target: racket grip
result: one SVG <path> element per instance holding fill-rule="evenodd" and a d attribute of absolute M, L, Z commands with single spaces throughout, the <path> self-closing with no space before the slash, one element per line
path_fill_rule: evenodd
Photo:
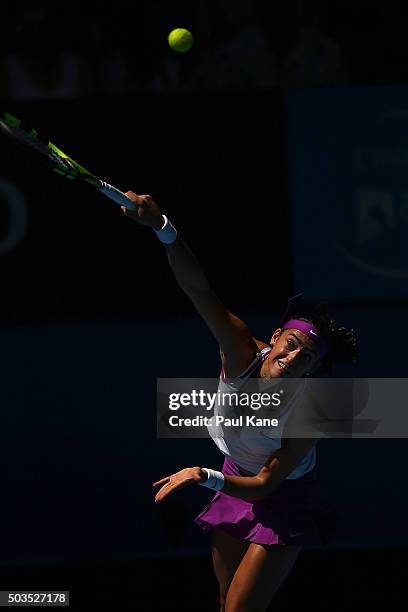
<path fill-rule="evenodd" d="M 100 185 L 99 189 L 103 194 L 111 199 L 118 204 L 125 207 L 129 210 L 135 210 L 136 206 L 125 194 L 116 188 L 109 184 L 103 181 L 100 181 Z"/>

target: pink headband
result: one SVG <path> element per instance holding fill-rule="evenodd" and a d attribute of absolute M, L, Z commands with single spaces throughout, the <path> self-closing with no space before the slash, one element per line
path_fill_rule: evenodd
<path fill-rule="evenodd" d="M 323 357 L 328 351 L 328 344 L 326 340 L 320 332 L 309 322 L 296 319 L 290 319 L 281 329 L 296 329 L 304 334 L 310 338 L 314 342 L 318 345 L 320 352 L 320 356 Z"/>

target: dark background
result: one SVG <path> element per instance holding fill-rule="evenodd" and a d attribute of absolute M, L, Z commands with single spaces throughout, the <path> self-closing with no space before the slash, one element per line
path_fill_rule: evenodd
<path fill-rule="evenodd" d="M 406 377 L 406 253 L 404 232 L 382 235 L 388 216 L 388 195 L 367 222 L 374 225 L 374 242 L 358 245 L 360 256 L 386 268 L 386 273 L 350 268 L 334 246 L 346 236 L 349 245 L 348 220 L 357 215 L 357 188 L 392 193 L 400 204 L 399 230 L 404 227 L 407 70 L 406 28 L 399 2 L 306 2 L 302 3 L 154 2 L 129 7 L 123 1 L 105 9 L 78 3 L 25 2 L 5 12 L 1 24 L 0 88 L 1 110 L 18 116 L 107 181 L 123 189 L 152 194 L 197 255 L 219 295 L 232 310 L 247 321 L 256 336 L 268 340 L 293 292 L 329 294 L 332 311 L 342 322 L 358 331 L 361 358 L 355 368 L 339 368 L 339 376 Z M 129 222 L 109 200 L 89 188 L 61 180 L 0 139 L 0 231 L 2 386 L 1 470 L 2 476 L 0 588 L 70 589 L 75 609 L 109 606 L 217 610 L 208 539 L 192 523 L 193 516 L 209 501 L 208 491 L 185 490 L 159 508 L 153 505 L 150 482 L 189 464 L 220 466 L 221 457 L 210 440 L 156 440 L 155 387 L 157 377 L 218 376 L 217 345 L 174 281 L 163 249 L 151 231 Z M 299 593 L 317 609 L 382 608 L 385 601 L 396 610 L 403 609 L 402 575 L 408 538 L 405 460 L 406 440 L 324 440 L 319 445 L 319 467 L 326 497 L 338 509 L 338 538 L 325 550 L 305 550 L 273 605 L 282 610 L 292 608 Z M 370 171 L 356 179 L 352 166 L 337 164 L 339 150 L 350 160 L 357 150 L 347 131 L 364 116 L 368 117 L 365 151 L 397 151 L 392 173 Z M 266 82 L 260 69 L 248 77 L 253 48 L 244 34 L 267 4 L 271 12 L 267 66 L 278 66 L 275 77 Z M 189 54 L 175 54 L 167 46 L 167 32 L 178 26 L 190 27 L 196 40 Z M 386 132 L 375 123 L 375 109 L 400 112 L 397 128 Z M 309 32 L 305 46 L 295 47 L 300 28 Z M 333 197 L 332 175 L 345 202 Z M 66 68 L 67 53 L 79 70 Z M 296 50 L 297 63 L 287 63 Z M 196 576 L 201 577 L 197 602 Z"/>
<path fill-rule="evenodd" d="M 259 100 L 244 94 L 233 97 L 227 94 L 198 96 L 156 95 L 147 93 L 142 96 L 86 99 L 74 102 L 10 103 L 15 115 L 29 118 L 33 123 L 53 132 L 52 140 L 79 160 L 91 159 L 94 171 L 123 189 L 152 194 L 179 227 L 187 242 L 194 243 L 194 249 L 220 293 L 230 302 L 246 307 L 253 307 L 252 293 L 259 292 L 259 250 L 271 240 L 271 226 L 280 228 L 272 241 L 277 253 L 289 248 L 287 241 L 288 226 L 286 168 L 282 154 L 284 139 L 284 116 L 281 96 L 267 92 Z M 31 158 L 21 156 L 21 150 L 12 150 L 4 137 L 0 144 L 4 160 L 3 175 L 24 193 L 28 222 L 27 232 L 18 248 L 3 255 L 2 262 L 4 288 L 1 315 L 15 320 L 46 319 L 57 317 L 163 315 L 192 311 L 184 296 L 175 287 L 164 253 L 152 239 L 151 233 L 130 223 L 104 197 L 78 185 L 63 182 L 41 166 L 33 168 Z M 290 286 L 289 269 L 278 264 L 273 288 L 264 286 L 256 307 L 268 309 L 275 303 L 284 303 Z M 6 236 L 9 230 L 10 218 L 4 212 L 1 225 Z M 17 270 L 20 281 L 16 288 L 15 277 Z M 246 287 L 242 286 L 243 272 L 246 277 Z"/>

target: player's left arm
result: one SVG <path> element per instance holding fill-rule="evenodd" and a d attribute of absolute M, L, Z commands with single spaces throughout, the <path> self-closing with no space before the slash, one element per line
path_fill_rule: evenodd
<path fill-rule="evenodd" d="M 260 470 L 257 475 L 248 477 L 225 476 L 225 483 L 222 489 L 223 493 L 249 501 L 259 501 L 270 495 L 287 477 L 296 467 L 307 453 L 316 445 L 319 439 L 299 438 L 287 438 L 282 440 L 282 447 L 273 452 Z"/>
<path fill-rule="evenodd" d="M 257 474 L 252 476 L 236 476 L 224 475 L 224 485 L 221 492 L 234 497 L 253 502 L 259 501 L 270 495 L 279 484 L 284 481 L 311 448 L 317 443 L 318 439 L 300 439 L 288 438 L 282 440 L 281 448 L 273 452 Z M 208 474 L 202 467 L 197 466 L 183 469 L 154 483 L 153 487 L 157 490 L 155 501 L 160 502 L 179 489 L 192 484 L 199 484 L 207 479 Z"/>

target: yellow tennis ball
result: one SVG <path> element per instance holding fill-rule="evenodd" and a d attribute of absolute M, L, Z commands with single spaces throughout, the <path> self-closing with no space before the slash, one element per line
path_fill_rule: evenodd
<path fill-rule="evenodd" d="M 193 37 L 190 31 L 186 29 L 182 28 L 176 28 L 169 34 L 168 39 L 169 46 L 176 52 L 185 52 L 189 50 L 192 46 L 193 42 Z"/>

